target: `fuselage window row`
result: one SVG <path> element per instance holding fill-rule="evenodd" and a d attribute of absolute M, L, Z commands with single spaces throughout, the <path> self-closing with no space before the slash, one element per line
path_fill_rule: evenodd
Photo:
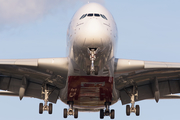
<path fill-rule="evenodd" d="M 82 19 L 86 17 L 86 16 L 89 17 L 95 16 L 96 17 L 101 17 L 106 20 L 108 19 L 104 16 L 106 15 L 94 13 L 95 14 L 91 13 L 90 13 L 88 14 L 84 14 L 79 18 Z"/>

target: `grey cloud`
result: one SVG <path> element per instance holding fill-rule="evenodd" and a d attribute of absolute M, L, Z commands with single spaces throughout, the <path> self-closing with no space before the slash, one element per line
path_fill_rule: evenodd
<path fill-rule="evenodd" d="M 16 25 L 29 22 L 34 21 L 43 17 L 48 14 L 49 14 L 55 9 L 62 7 L 63 7 L 63 9 L 65 4 L 66 8 L 70 8 L 71 5 L 75 5 L 77 1 L 78 2 L 98 2 L 103 3 L 103 0 L 0 0 L 0 26 L 5 25 Z"/>

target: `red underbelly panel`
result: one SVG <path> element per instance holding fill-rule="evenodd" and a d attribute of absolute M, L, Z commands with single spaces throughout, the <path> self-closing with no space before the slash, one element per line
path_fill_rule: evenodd
<path fill-rule="evenodd" d="M 93 106 L 100 106 L 104 105 L 104 102 L 110 102 L 112 101 L 112 97 L 113 81 L 113 77 L 103 76 L 69 76 L 68 79 L 68 101 L 74 101 L 75 106 L 76 105 Z"/>

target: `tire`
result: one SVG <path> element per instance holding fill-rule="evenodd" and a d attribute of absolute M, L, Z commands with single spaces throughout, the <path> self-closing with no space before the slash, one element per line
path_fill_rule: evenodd
<path fill-rule="evenodd" d="M 64 114 L 63 112 L 64 118 L 67 118 L 67 109 L 64 109 Z"/>
<path fill-rule="evenodd" d="M 40 103 L 39 106 L 39 114 L 42 114 L 43 112 L 43 103 Z"/>
<path fill-rule="evenodd" d="M 50 103 L 49 106 L 49 112 L 48 110 L 49 114 L 52 114 L 52 103 Z"/>
<path fill-rule="evenodd" d="M 102 109 L 100 109 L 100 119 L 103 119 L 104 117 L 104 110 Z"/>
<path fill-rule="evenodd" d="M 126 105 L 126 115 L 129 116 L 130 114 L 130 105 Z"/>
<path fill-rule="evenodd" d="M 111 113 L 111 114 L 110 118 L 113 119 L 115 118 L 115 112 L 112 108 Z"/>
<path fill-rule="evenodd" d="M 87 66 L 87 75 L 90 75 L 90 66 Z"/>
<path fill-rule="evenodd" d="M 136 116 L 139 116 L 140 114 L 140 106 L 138 105 L 136 105 Z"/>
<path fill-rule="evenodd" d="M 78 118 L 78 109 L 74 109 L 74 118 Z"/>
<path fill-rule="evenodd" d="M 99 69 L 99 67 L 97 66 L 95 66 L 95 75 L 98 75 Z"/>

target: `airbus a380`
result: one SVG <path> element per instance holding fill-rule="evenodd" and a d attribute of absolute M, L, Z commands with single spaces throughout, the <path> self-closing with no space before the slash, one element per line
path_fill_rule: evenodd
<path fill-rule="evenodd" d="M 98 3 L 89 3 L 80 8 L 73 17 L 69 25 L 67 33 L 67 50 L 68 56 L 64 58 L 50 58 L 28 59 L 0 59 L 0 89 L 5 91 L 0 91 L 0 95 L 19 96 L 20 100 L 24 97 L 32 97 L 44 100 L 44 104 L 42 103 L 39 104 L 39 113 L 42 114 L 44 110 L 52 114 L 52 103 L 56 103 L 59 98 L 64 103 L 69 105 L 69 109 L 64 109 L 63 117 L 67 119 L 67 116 L 72 115 L 76 118 L 78 118 L 78 112 L 83 111 L 89 111 L 100 112 L 100 117 L 102 120 L 105 116 L 109 116 L 113 120 L 115 116 L 115 112 L 112 108 L 110 111 L 110 106 L 120 100 L 124 104 L 132 103 L 126 106 L 126 114 L 135 113 L 137 116 L 140 115 L 140 109 L 139 105 L 135 105 L 135 102 L 146 99 L 154 99 L 157 103 L 159 99 L 180 98 L 180 97 L 171 94 L 180 93 L 180 63 L 156 62 L 136 60 L 132 60 L 116 58 L 115 54 L 118 37 L 117 27 L 113 17 L 107 9 Z"/>

